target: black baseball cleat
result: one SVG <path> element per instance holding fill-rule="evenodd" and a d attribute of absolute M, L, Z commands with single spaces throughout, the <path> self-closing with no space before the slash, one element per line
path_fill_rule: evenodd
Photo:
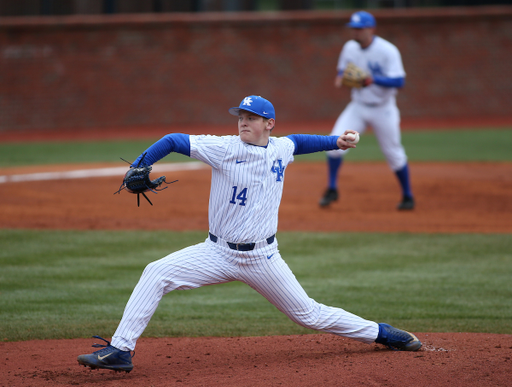
<path fill-rule="evenodd" d="M 415 206 L 414 198 L 410 197 L 403 197 L 402 201 L 398 204 L 397 209 L 400 210 L 413 210 Z"/>
<path fill-rule="evenodd" d="M 401 351 L 416 351 L 421 348 L 422 344 L 419 340 L 414 334 L 395 328 L 388 324 L 383 323 L 379 323 L 379 333 L 377 338 L 374 342 L 388 346 L 391 349 Z"/>
<path fill-rule="evenodd" d="M 319 205 L 322 207 L 328 206 L 331 202 L 339 200 L 338 199 L 338 191 L 333 188 L 329 188 L 325 191 L 324 195 L 319 202 Z"/>
<path fill-rule="evenodd" d="M 92 336 L 98 338 L 106 342 L 108 345 L 94 344 L 93 347 L 104 347 L 100 350 L 96 351 L 91 354 L 80 355 L 77 359 L 79 364 L 92 369 L 107 369 L 117 371 L 121 371 L 130 372 L 133 368 L 131 351 L 122 351 L 110 345 L 110 342 L 98 336 Z"/>

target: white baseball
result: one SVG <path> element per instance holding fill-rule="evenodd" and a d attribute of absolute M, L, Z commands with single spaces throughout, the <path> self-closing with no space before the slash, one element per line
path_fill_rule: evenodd
<path fill-rule="evenodd" d="M 359 135 L 356 131 L 355 135 L 354 133 L 348 133 L 344 136 L 346 136 L 346 141 L 351 143 L 356 144 L 359 142 Z"/>

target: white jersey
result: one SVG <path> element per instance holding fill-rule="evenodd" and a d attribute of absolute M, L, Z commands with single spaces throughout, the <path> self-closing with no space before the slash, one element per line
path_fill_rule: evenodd
<path fill-rule="evenodd" d="M 285 167 L 292 162 L 296 144 L 287 137 L 277 138 L 271 137 L 266 147 L 250 145 L 242 142 L 238 136 L 190 135 L 190 156 L 212 166 L 212 178 L 209 209 L 209 224 L 211 235 L 205 241 L 172 253 L 147 265 L 127 304 L 121 321 L 112 339 L 112 346 L 125 351 L 134 350 L 137 340 L 146 328 L 163 295 L 175 290 L 184 290 L 234 281 L 244 282 L 259 293 L 293 321 L 301 326 L 350 338 L 367 343 L 373 343 L 380 333 L 378 324 L 355 315 L 342 309 L 321 304 L 309 297 L 281 256 L 276 238 L 269 238 L 277 232 L 278 211 L 283 189 Z M 232 243 L 255 243 L 251 249 L 240 249 Z"/>
<path fill-rule="evenodd" d="M 212 180 L 209 204 L 209 226 L 211 233 L 228 241 L 238 243 L 261 241 L 277 233 L 278 219 L 278 212 L 283 190 L 284 174 L 286 166 L 293 161 L 294 143 L 286 137 L 280 138 L 270 137 L 268 145 L 264 147 L 252 145 L 242 142 L 239 136 L 232 136 L 190 135 L 190 156 L 212 166 Z"/>
<path fill-rule="evenodd" d="M 342 71 L 351 62 L 370 74 L 392 78 L 406 77 L 400 53 L 396 46 L 384 39 L 375 35 L 372 43 L 365 49 L 361 48 L 360 44 L 353 40 L 346 42 L 340 54 L 337 67 L 337 71 Z M 353 101 L 365 104 L 372 104 L 381 105 L 393 98 L 397 93 L 397 88 L 383 87 L 372 83 L 370 86 L 362 88 L 352 88 L 351 95 Z"/>

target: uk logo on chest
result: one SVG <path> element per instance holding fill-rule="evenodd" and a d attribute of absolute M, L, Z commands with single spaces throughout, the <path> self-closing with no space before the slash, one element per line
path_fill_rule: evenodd
<path fill-rule="evenodd" d="M 384 73 L 381 65 L 377 62 L 368 61 L 368 67 L 370 70 L 373 76 L 384 76 Z"/>
<path fill-rule="evenodd" d="M 286 167 L 282 165 L 282 159 L 279 159 L 274 161 L 272 166 L 271 168 L 271 172 L 276 174 L 276 180 L 277 182 L 281 182 L 282 181 L 284 176 L 284 172 Z"/>

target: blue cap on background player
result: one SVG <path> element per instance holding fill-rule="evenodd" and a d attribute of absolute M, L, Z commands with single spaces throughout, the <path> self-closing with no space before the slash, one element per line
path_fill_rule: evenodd
<path fill-rule="evenodd" d="M 233 115 L 238 116 L 240 110 L 248 111 L 268 119 L 275 119 L 275 110 L 272 104 L 267 100 L 260 96 L 251 95 L 243 99 L 238 107 L 233 107 L 229 109 L 229 113 Z"/>
<path fill-rule="evenodd" d="M 351 15 L 351 17 L 350 22 L 346 24 L 347 27 L 354 28 L 371 28 L 376 26 L 376 22 L 374 16 L 367 12 L 363 11 L 359 11 Z"/>

